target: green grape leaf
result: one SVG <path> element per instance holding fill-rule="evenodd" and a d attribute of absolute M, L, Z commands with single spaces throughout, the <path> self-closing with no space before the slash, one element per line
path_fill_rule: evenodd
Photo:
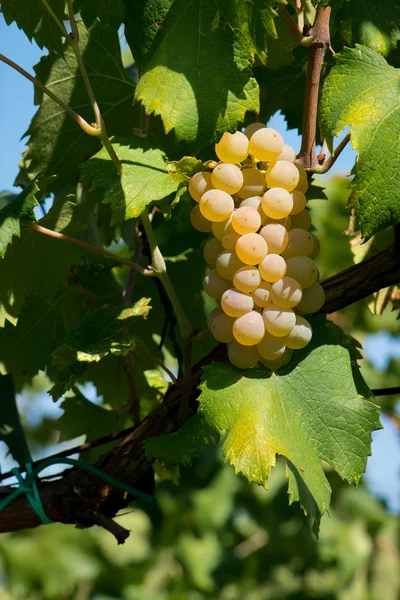
<path fill-rule="evenodd" d="M 363 237 L 368 238 L 378 231 L 400 222 L 400 185 L 398 175 L 400 164 L 398 149 L 398 141 L 400 133 L 400 106 L 398 100 L 398 90 L 400 71 L 390 66 L 382 56 L 363 46 L 358 46 L 354 49 L 346 48 L 336 56 L 337 63 L 328 76 L 324 83 L 320 107 L 320 117 L 323 133 L 331 148 L 334 135 L 338 135 L 346 126 L 350 126 L 351 140 L 353 148 L 358 150 L 358 159 L 353 171 L 355 176 L 351 183 L 352 191 L 349 201 L 349 206 L 355 209 Z"/>
<path fill-rule="evenodd" d="M 42 1 L 10 0 L 2 0 L 1 5 L 1 11 L 8 26 L 15 21 L 16 25 L 25 32 L 31 42 L 33 38 L 41 49 L 45 47 L 49 50 L 53 50 L 61 54 L 63 49 L 62 40 L 62 32 Z M 49 5 L 57 18 L 61 23 L 63 21 L 65 4 L 64 0 L 48 0 Z"/>
<path fill-rule="evenodd" d="M 5 256 L 0 262 L 0 327 L 4 327 L 5 319 L 14 324 L 27 297 L 37 294 L 41 296 L 47 303 L 51 303 L 59 287 L 68 285 L 68 276 L 71 265 L 76 265 L 81 263 L 85 254 L 85 250 L 69 243 L 43 234 L 31 229 L 25 229 L 20 238 L 14 239 Z M 38 224 L 49 229 L 70 233 L 76 230 L 77 225 L 74 220 L 78 209 L 77 205 L 68 200 L 61 209 L 59 204 L 55 204 L 46 216 L 39 220 Z"/>
<path fill-rule="evenodd" d="M 51 190 L 58 191 L 78 180 L 78 166 L 102 147 L 99 139 L 84 132 L 52 99 L 36 88 L 35 93 L 35 104 L 40 105 L 25 135 L 29 135 L 28 150 L 24 158 L 24 164 L 30 176 L 36 176 L 39 171 L 45 176 L 56 174 L 57 178 L 51 182 Z M 136 122 L 135 111 L 131 110 L 135 86 L 125 73 L 121 60 L 118 33 L 114 28 L 106 27 L 97 21 L 88 31 L 82 22 L 78 22 L 80 34 L 80 48 L 95 95 L 106 124 L 109 135 L 120 135 L 133 127 Z M 72 49 L 67 45 L 64 58 L 51 54 L 42 58 L 35 68 L 37 78 L 55 94 L 90 123 L 94 120 L 92 107 Z"/>
<path fill-rule="evenodd" d="M 229 0 L 221 0 L 212 3 L 199 0 L 175 0 L 164 21 L 161 32 L 157 36 L 157 45 L 136 89 L 136 100 L 141 101 L 147 113 L 161 116 L 166 133 L 174 129 L 177 140 L 188 143 L 193 150 L 197 150 L 216 140 L 227 129 L 234 131 L 244 119 L 246 111 L 258 112 L 259 106 L 257 82 L 251 77 L 252 52 L 247 43 L 239 33 L 232 30 L 224 13 L 229 4 Z"/>
<path fill-rule="evenodd" d="M 88 29 L 94 24 L 97 19 L 104 25 L 106 26 L 118 28 L 124 20 L 124 7 L 123 0 L 74 0 L 74 11 L 79 14 Z"/>
<path fill-rule="evenodd" d="M 185 156 L 178 161 L 169 161 L 167 164 L 167 172 L 171 175 L 173 179 L 179 183 L 184 183 L 188 182 L 191 177 L 198 172 L 206 170 L 206 168 L 201 160 L 195 158 L 190 156 Z"/>
<path fill-rule="evenodd" d="M 8 246 L 11 243 L 13 236 L 20 237 L 21 233 L 20 221 L 31 222 L 37 220 L 32 209 L 39 204 L 34 196 L 39 190 L 34 180 L 17 196 L 14 197 L 7 203 L 0 208 L 0 257 L 4 257 Z"/>
<path fill-rule="evenodd" d="M 137 217 L 142 213 L 151 202 L 161 200 L 178 190 L 178 184 L 168 172 L 164 153 L 160 150 L 153 148 L 147 140 L 136 138 L 130 139 L 113 139 L 113 146 L 119 157 L 123 166 L 123 171 L 121 177 L 116 173 L 115 168 L 104 148 L 82 166 L 82 181 L 92 181 L 91 191 L 103 191 L 104 202 L 111 204 L 113 215 L 111 224 Z"/>
<path fill-rule="evenodd" d="M 162 28 L 162 24 L 174 0 L 124 0 L 125 8 L 125 35 L 135 61 L 141 71 L 145 65 L 152 53 L 152 45 L 158 33 Z"/>
<path fill-rule="evenodd" d="M 0 440 L 6 443 L 14 459 L 18 462 L 21 467 L 32 460 L 20 419 L 16 403 L 13 380 L 11 375 L 0 375 Z"/>
<path fill-rule="evenodd" d="M 296 352 L 290 364 L 271 374 L 259 367 L 244 373 L 227 363 L 217 363 L 207 366 L 201 383 L 200 412 L 205 422 L 224 438 L 223 451 L 237 473 L 242 473 L 250 480 L 266 487 L 277 454 L 283 455 L 288 461 L 289 493 L 290 502 L 299 501 L 306 514 L 311 514 L 317 531 L 321 516 L 329 507 L 331 491 L 320 461 L 325 460 L 348 482 L 357 484 L 365 468 L 370 449 L 372 431 L 380 427 L 377 407 L 366 399 L 372 399 L 372 394 L 361 377 L 357 368 L 354 347 L 340 329 L 323 318 L 313 320 L 314 335 L 309 347 Z"/>

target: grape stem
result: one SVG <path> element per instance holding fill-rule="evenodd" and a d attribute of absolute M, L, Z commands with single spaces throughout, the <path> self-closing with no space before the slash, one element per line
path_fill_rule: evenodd
<path fill-rule="evenodd" d="M 312 172 L 319 174 L 324 174 L 328 172 L 332 167 L 341 153 L 350 141 L 350 134 L 347 134 L 339 144 L 332 154 L 332 155 L 327 158 L 322 165 L 318 165 L 313 168 Z"/>
<path fill-rule="evenodd" d="M 303 36 L 302 31 L 297 27 L 290 14 L 286 7 L 282 5 L 279 9 L 281 15 L 285 21 L 295 42 L 299 45 L 303 46 L 308 47 L 314 42 L 314 38 L 311 36 Z M 300 22 L 300 13 L 298 18 Z M 304 23 L 304 17 L 303 20 Z"/>

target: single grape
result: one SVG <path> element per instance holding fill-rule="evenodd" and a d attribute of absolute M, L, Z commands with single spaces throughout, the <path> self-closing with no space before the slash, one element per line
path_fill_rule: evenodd
<path fill-rule="evenodd" d="M 225 163 L 229 163 L 234 164 L 242 162 L 248 155 L 249 151 L 249 139 L 242 133 L 238 131 L 233 134 L 226 132 L 222 135 L 221 139 L 215 146 L 215 151 L 219 159 Z"/>
<path fill-rule="evenodd" d="M 230 288 L 231 282 L 221 277 L 217 271 L 214 269 L 208 272 L 205 277 L 203 281 L 203 288 L 205 292 L 208 296 L 217 300 L 221 299 L 224 292 Z"/>
<path fill-rule="evenodd" d="M 252 297 L 248 294 L 246 294 L 235 289 L 227 289 L 223 294 L 221 300 L 221 307 L 225 314 L 232 317 L 239 317 L 249 312 L 253 309 L 254 305 Z"/>
<path fill-rule="evenodd" d="M 276 161 L 282 160 L 286 160 L 294 164 L 296 159 L 296 155 L 295 151 L 290 145 L 286 144 L 284 144 L 283 150 L 277 158 Z"/>
<path fill-rule="evenodd" d="M 238 256 L 242 262 L 248 265 L 256 265 L 260 263 L 267 254 L 268 250 L 267 244 L 262 236 L 256 233 L 249 233 L 240 237 L 236 244 L 235 249 Z"/>
<path fill-rule="evenodd" d="M 261 357 L 266 360 L 275 360 L 281 356 L 282 356 L 285 350 L 285 342 L 286 338 L 278 337 L 274 336 L 267 331 L 264 336 L 262 340 L 257 344 L 257 349 Z"/>
<path fill-rule="evenodd" d="M 288 233 L 289 241 L 288 239 L 288 244 L 284 252 L 282 252 L 282 256 L 286 259 L 296 256 L 306 256 L 310 255 L 312 251 L 314 246 L 314 242 L 312 237 L 310 233 L 302 229 L 297 228 L 295 229 L 291 229 Z"/>
<path fill-rule="evenodd" d="M 314 244 L 313 250 L 312 251 L 309 255 L 310 258 L 314 259 L 319 255 L 320 249 L 320 243 L 317 237 L 312 233 L 310 234 L 313 240 Z"/>
<path fill-rule="evenodd" d="M 291 218 L 292 217 L 288 216 L 281 219 L 274 219 L 270 217 L 267 217 L 265 222 L 266 226 L 268 224 L 274 223 L 279 224 L 283 226 L 288 230 L 291 228 Z"/>
<path fill-rule="evenodd" d="M 248 206 L 244 206 L 236 209 L 232 217 L 232 226 L 236 233 L 243 235 L 249 233 L 255 233 L 260 228 L 261 224 L 261 217 L 256 209 Z"/>
<path fill-rule="evenodd" d="M 221 222 L 229 218 L 234 209 L 234 201 L 230 195 L 220 190 L 213 189 L 208 191 L 201 197 L 199 205 L 202 215 L 211 222 Z"/>
<path fill-rule="evenodd" d="M 235 320 L 233 326 L 233 334 L 236 341 L 245 346 L 253 346 L 259 343 L 262 339 L 265 333 L 265 326 L 261 314 L 255 311 L 251 311 L 244 315 L 243 315 Z"/>
<path fill-rule="evenodd" d="M 291 215 L 296 215 L 303 211 L 306 205 L 307 200 L 305 194 L 299 190 L 298 191 L 297 189 L 292 192 L 293 206 L 291 213 Z"/>
<path fill-rule="evenodd" d="M 300 312 L 304 314 L 315 313 L 321 309 L 325 301 L 325 294 L 324 290 L 321 285 L 317 281 L 310 286 L 304 290 L 303 295 L 301 302 L 297 305 L 296 309 Z"/>
<path fill-rule="evenodd" d="M 260 361 L 262 364 L 273 371 L 275 371 L 289 363 L 293 355 L 293 351 L 287 348 L 286 348 L 282 356 L 274 360 L 270 361 L 261 358 Z"/>
<path fill-rule="evenodd" d="M 257 289 L 261 282 L 261 277 L 259 271 L 256 267 L 247 265 L 242 267 L 237 270 L 233 277 L 233 283 L 236 289 L 243 292 L 248 293 L 254 292 Z"/>
<path fill-rule="evenodd" d="M 281 160 L 270 164 L 265 175 L 266 181 L 269 188 L 282 188 L 290 192 L 294 190 L 299 180 L 299 173 L 294 164 L 286 160 Z"/>
<path fill-rule="evenodd" d="M 234 250 L 236 245 L 237 240 L 239 239 L 240 235 L 235 233 L 228 233 L 223 237 L 221 241 L 222 243 L 222 247 L 227 250 Z"/>
<path fill-rule="evenodd" d="M 213 186 L 211 182 L 211 172 L 198 172 L 190 179 L 189 184 L 189 192 L 192 198 L 197 202 L 199 202 L 201 197 L 206 191 L 210 190 Z"/>
<path fill-rule="evenodd" d="M 253 300 L 255 305 L 263 308 L 267 306 L 271 303 L 271 284 L 265 281 L 261 281 L 260 285 L 258 287 L 252 294 Z"/>
<path fill-rule="evenodd" d="M 286 262 L 284 258 L 277 254 L 268 254 L 258 266 L 260 274 L 263 280 L 271 283 L 279 280 L 285 275 L 287 267 L 286 266 Z"/>
<path fill-rule="evenodd" d="M 204 259 L 211 268 L 215 268 L 217 256 L 222 252 L 223 248 L 222 244 L 218 239 L 213 237 L 207 241 L 204 247 L 203 252 Z"/>
<path fill-rule="evenodd" d="M 318 279 L 318 270 L 314 261 L 310 258 L 306 256 L 296 256 L 287 259 L 287 271 L 286 275 L 296 280 L 301 286 L 303 290 L 313 284 Z"/>
<path fill-rule="evenodd" d="M 284 308 L 271 303 L 263 309 L 263 313 L 262 313 L 266 329 L 268 332 L 277 337 L 283 337 L 289 334 L 295 325 L 296 321 L 296 316 L 292 309 L 288 308 Z"/>
<path fill-rule="evenodd" d="M 269 253 L 276 254 L 282 253 L 285 249 L 288 243 L 288 233 L 285 227 L 277 223 L 270 223 L 261 228 L 260 235 L 264 238 L 267 243 Z"/>
<path fill-rule="evenodd" d="M 299 173 L 299 180 L 297 184 L 296 189 L 304 193 L 305 194 L 309 186 L 308 182 L 308 178 L 306 170 L 300 165 L 296 163 L 295 167 L 296 166 Z"/>
<path fill-rule="evenodd" d="M 232 226 L 232 221 L 233 211 L 227 220 L 219 222 L 212 222 L 212 231 L 215 237 L 220 240 L 226 235 L 231 233 L 235 233 Z"/>
<path fill-rule="evenodd" d="M 207 314 L 207 325 L 208 329 L 211 329 L 211 325 L 213 320 L 214 319 L 219 315 L 224 314 L 220 306 L 219 305 Z"/>
<path fill-rule="evenodd" d="M 256 209 L 260 215 L 261 221 L 261 225 L 262 225 L 266 222 L 267 218 L 262 208 L 262 196 L 252 196 L 241 201 L 240 206 L 241 207 L 247 206 Z"/>
<path fill-rule="evenodd" d="M 266 187 L 265 182 L 265 178 L 263 174 L 258 169 L 250 167 L 252 168 L 245 168 L 242 170 L 243 178 L 243 184 L 241 189 L 237 193 L 240 199 L 245 199 L 262 194 Z"/>
<path fill-rule="evenodd" d="M 311 340 L 312 336 L 312 330 L 311 326 L 307 320 L 302 317 L 297 315 L 296 318 L 296 325 L 289 334 L 286 339 L 286 344 L 288 348 L 295 349 L 301 349 L 305 347 Z"/>
<path fill-rule="evenodd" d="M 201 212 L 200 213 L 200 208 L 198 204 L 196 204 L 191 211 L 190 216 L 190 220 L 193 227 L 200 232 L 207 233 L 211 231 L 211 222 L 203 216 Z"/>
<path fill-rule="evenodd" d="M 244 346 L 235 341 L 228 344 L 228 357 L 231 363 L 238 368 L 243 369 L 247 369 L 251 368 L 255 366 L 259 360 L 259 355 L 255 346 Z"/>
<path fill-rule="evenodd" d="M 311 227 L 311 216 L 309 212 L 305 209 L 299 213 L 295 215 L 291 214 L 291 222 L 292 228 L 298 228 L 302 229 L 307 230 Z"/>
<path fill-rule="evenodd" d="M 241 169 L 236 166 L 237 165 L 226 163 L 220 163 L 213 169 L 211 176 L 211 181 L 214 188 L 221 190 L 229 194 L 235 194 L 240 190 L 243 184 L 243 177 Z"/>
<path fill-rule="evenodd" d="M 274 188 L 269 190 L 263 195 L 262 202 L 262 208 L 267 217 L 275 219 L 283 219 L 289 215 L 293 207 L 293 200 L 291 194 L 286 190 L 282 188 Z"/>
<path fill-rule="evenodd" d="M 217 258 L 216 263 L 216 268 L 219 274 L 223 277 L 228 280 L 232 280 L 234 275 L 238 269 L 245 265 L 237 256 L 235 250 L 223 250 Z"/>
<path fill-rule="evenodd" d="M 265 127 L 253 133 L 249 143 L 249 153 L 254 157 L 260 161 L 275 161 L 282 151 L 284 147 L 284 142 L 282 137 L 276 130 Z"/>
<path fill-rule="evenodd" d="M 274 282 L 271 287 L 271 294 L 272 302 L 283 308 L 293 308 L 294 306 L 298 305 L 302 297 L 302 289 L 300 284 L 293 278 L 286 276 Z"/>
<path fill-rule="evenodd" d="M 244 135 L 250 140 L 253 134 L 260 129 L 262 129 L 266 128 L 266 125 L 258 122 L 256 122 L 249 124 L 244 130 Z"/>
<path fill-rule="evenodd" d="M 211 324 L 210 330 L 214 338 L 220 342 L 224 343 L 228 343 L 234 340 L 233 330 L 233 326 L 235 319 L 223 313 L 216 316 L 213 320 Z"/>

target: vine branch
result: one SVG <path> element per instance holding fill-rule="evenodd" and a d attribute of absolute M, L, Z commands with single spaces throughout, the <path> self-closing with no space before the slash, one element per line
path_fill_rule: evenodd
<path fill-rule="evenodd" d="M 312 169 L 312 172 L 319 174 L 324 174 L 328 172 L 332 167 L 344 149 L 350 141 L 350 134 L 347 134 L 343 139 L 338 145 L 331 156 L 326 159 L 322 165 L 317 166 Z"/>

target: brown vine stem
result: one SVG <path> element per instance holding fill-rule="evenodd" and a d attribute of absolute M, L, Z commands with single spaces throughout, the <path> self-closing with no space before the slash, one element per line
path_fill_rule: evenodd
<path fill-rule="evenodd" d="M 66 104 L 38 80 L 17 64 L 7 57 L 1 54 L 0 55 L 0 60 L 18 72 L 30 81 L 44 93 L 48 96 L 55 102 L 73 118 L 81 128 L 84 131 L 89 135 L 99 137 L 101 133 L 97 128 L 93 127 L 84 119 Z"/>
<path fill-rule="evenodd" d="M 350 134 L 347 134 L 339 144 L 332 155 L 326 159 L 322 165 L 316 166 L 311 171 L 318 174 L 324 174 L 328 172 L 332 167 L 341 153 L 350 141 Z"/>
<path fill-rule="evenodd" d="M 75 238 L 69 236 L 46 228 L 35 223 L 32 223 L 27 226 L 42 234 L 73 244 L 111 259 L 126 265 L 145 276 L 153 276 L 156 274 L 150 269 L 146 269 L 139 265 L 129 260 L 97 247 Z"/>
<path fill-rule="evenodd" d="M 315 21 L 310 31 L 310 35 L 314 40 L 309 49 L 308 64 L 304 105 L 302 137 L 302 143 L 297 162 L 307 169 L 313 169 L 318 163 L 316 152 L 317 116 L 321 70 L 325 49 L 329 46 L 330 42 L 329 23 L 331 11 L 331 7 L 325 7 L 321 4 L 318 4 Z"/>

